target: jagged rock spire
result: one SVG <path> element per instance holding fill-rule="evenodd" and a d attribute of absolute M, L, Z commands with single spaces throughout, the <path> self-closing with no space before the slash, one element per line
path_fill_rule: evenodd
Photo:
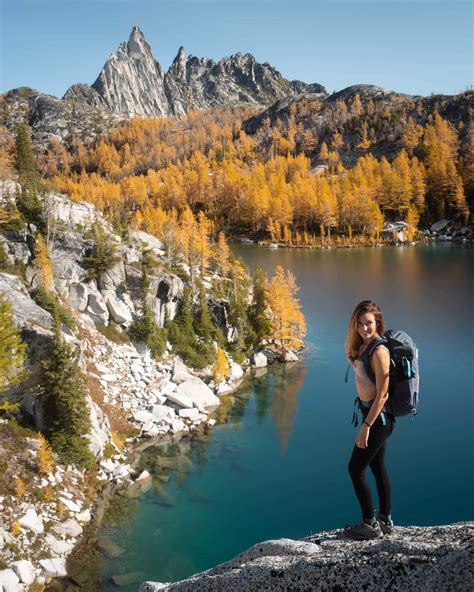
<path fill-rule="evenodd" d="M 83 87 L 74 93 L 87 101 L 89 96 L 97 103 L 101 100 L 110 111 L 133 115 L 162 116 L 183 114 L 192 109 L 203 109 L 213 106 L 235 105 L 244 103 L 259 106 L 267 106 L 282 98 L 295 93 L 295 85 L 281 76 L 279 72 L 267 63 L 258 63 L 252 55 L 239 53 L 223 58 L 217 63 L 211 59 L 188 56 L 181 46 L 167 73 L 154 58 L 151 49 L 139 27 L 134 25 L 127 43 L 121 43 L 118 49 L 110 56 L 92 87 L 97 94 L 86 92 Z M 298 91 L 304 93 L 305 83 L 299 83 Z"/>

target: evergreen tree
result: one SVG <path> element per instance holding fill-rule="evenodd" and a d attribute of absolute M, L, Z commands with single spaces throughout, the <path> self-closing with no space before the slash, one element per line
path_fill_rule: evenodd
<path fill-rule="evenodd" d="M 186 363 L 195 368 L 202 368 L 214 362 L 215 358 L 215 352 L 213 347 L 209 340 L 201 340 L 197 338 L 193 322 L 193 311 L 191 291 L 187 285 L 184 289 L 182 301 L 177 315 L 168 325 L 168 338 L 173 347 L 174 351 L 183 357 Z"/>
<path fill-rule="evenodd" d="M 86 400 L 87 392 L 85 377 L 77 363 L 75 351 L 61 336 L 59 319 L 55 318 L 54 348 L 50 357 L 42 362 L 43 373 L 44 377 L 43 388 L 52 412 L 52 422 L 50 432 L 50 440 L 55 451 L 63 463 L 71 463 L 81 468 L 91 468 L 95 462 L 89 447 L 89 442 L 86 436 L 90 431 L 91 425 L 89 410 Z"/>
<path fill-rule="evenodd" d="M 26 352 L 27 346 L 21 340 L 20 332 L 15 326 L 13 320 L 12 306 L 5 296 L 0 293 L 0 392 L 5 390 L 11 385 L 19 384 L 25 377 L 24 365 L 26 360 Z"/>
<path fill-rule="evenodd" d="M 26 222 L 30 222 L 36 225 L 42 230 L 44 226 L 42 211 L 39 195 L 41 190 L 41 178 L 37 166 L 29 133 L 28 128 L 25 124 L 21 124 L 16 128 L 15 151 L 15 165 L 18 173 L 18 177 L 21 188 L 20 194 L 17 198 L 17 207 Z"/>
<path fill-rule="evenodd" d="M 92 249 L 89 255 L 84 260 L 86 266 L 87 266 L 90 279 L 96 279 L 114 265 L 119 259 L 116 253 L 116 245 L 100 223 L 96 222 L 93 227 L 93 239 L 94 241 Z"/>
<path fill-rule="evenodd" d="M 132 340 L 141 341 L 147 344 L 154 358 L 157 358 L 163 355 L 166 349 L 167 332 L 166 328 L 159 327 L 156 321 L 152 310 L 149 304 L 146 301 L 143 306 L 142 316 L 130 325 L 128 332 Z"/>
<path fill-rule="evenodd" d="M 265 273 L 262 268 L 256 267 L 252 275 L 253 285 L 253 294 L 252 303 L 248 309 L 248 317 L 254 332 L 254 343 L 256 345 L 269 334 L 270 328 L 270 319 L 266 316 L 267 308 L 266 294 L 267 282 L 267 278 Z"/>
<path fill-rule="evenodd" d="M 201 281 L 199 281 L 199 307 L 197 313 L 194 318 L 194 327 L 197 333 L 202 337 L 204 341 L 208 343 L 212 341 L 216 334 L 216 328 L 212 321 L 208 306 L 207 299 L 204 287 Z"/>

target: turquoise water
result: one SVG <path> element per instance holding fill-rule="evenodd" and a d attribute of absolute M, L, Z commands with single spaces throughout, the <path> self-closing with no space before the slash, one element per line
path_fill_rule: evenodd
<path fill-rule="evenodd" d="M 388 445 L 388 464 L 393 486 L 393 516 L 397 524 L 440 524 L 473 518 L 474 481 L 472 301 L 473 249 L 452 246 L 430 245 L 413 247 L 319 251 L 299 250 L 271 250 L 236 245 L 234 249 L 251 268 L 259 264 L 271 275 L 278 264 L 293 271 L 301 288 L 299 295 L 307 322 L 307 350 L 302 360 L 291 366 L 280 366 L 256 377 L 223 403 L 219 413 L 223 422 L 198 442 L 185 438 L 179 443 L 150 448 L 142 455 L 141 466 L 155 474 L 154 486 L 137 501 L 119 499 L 122 522 L 107 525 L 102 532 L 126 550 L 120 558 L 103 560 L 103 590 L 116 589 L 108 578 L 114 574 L 137 572 L 136 580 L 175 581 L 223 562 L 259 541 L 277 537 L 299 538 L 319 530 L 336 528 L 359 518 L 359 509 L 346 468 L 356 433 L 350 422 L 355 391 L 352 375 L 347 385 L 344 381 L 346 365 L 343 348 L 349 314 L 358 301 L 371 297 L 382 307 L 388 328 L 401 328 L 413 336 L 420 349 L 421 384 L 419 413 L 414 420 L 399 418 Z M 163 471 L 163 465 L 171 462 L 179 470 Z M 137 583 L 121 589 L 137 590 Z"/>

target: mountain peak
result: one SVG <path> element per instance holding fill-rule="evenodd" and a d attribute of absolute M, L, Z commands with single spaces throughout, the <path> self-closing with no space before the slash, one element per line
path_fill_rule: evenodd
<path fill-rule="evenodd" d="M 130 35 L 127 45 L 127 49 L 129 54 L 134 57 L 137 57 L 141 55 L 152 58 L 152 53 L 151 49 L 149 45 L 146 41 L 143 32 L 136 26 L 134 26 Z"/>
<path fill-rule="evenodd" d="M 121 43 L 118 49 L 110 56 L 92 87 L 93 92 L 83 88 L 75 88 L 71 93 L 80 100 L 96 104 L 102 99 L 104 105 L 108 110 L 129 115 L 161 116 L 180 115 L 188 111 L 220 106 L 244 104 L 259 106 L 267 106 L 284 97 L 296 93 L 295 85 L 283 77 L 272 65 L 259 63 L 251 53 L 238 52 L 217 62 L 209 58 L 200 58 L 187 54 L 182 45 L 165 75 L 160 64 L 156 61 L 141 29 L 135 25 L 132 29 L 128 41 Z M 299 83 L 298 90 L 302 92 L 305 83 Z"/>

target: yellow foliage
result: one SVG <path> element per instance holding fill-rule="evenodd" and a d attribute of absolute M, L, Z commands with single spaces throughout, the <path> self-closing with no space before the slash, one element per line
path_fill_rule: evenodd
<path fill-rule="evenodd" d="M 53 498 L 54 500 L 54 490 L 52 486 L 51 485 L 47 485 L 44 489 L 44 499 L 46 502 L 50 502 Z"/>
<path fill-rule="evenodd" d="M 37 458 L 39 472 L 47 475 L 51 474 L 53 468 L 55 464 L 54 461 L 53 452 L 51 446 L 41 433 L 40 435 L 39 433 L 38 438 L 40 442 L 40 447 L 38 451 Z"/>
<path fill-rule="evenodd" d="M 266 297 L 270 313 L 271 325 L 271 329 L 269 337 L 279 343 L 283 354 L 288 348 L 301 346 L 303 337 L 306 335 L 306 326 L 304 317 L 299 300 L 296 298 L 296 294 L 299 289 L 296 284 L 295 276 L 288 270 L 286 274 L 281 266 L 277 266 L 273 277 L 266 290 Z"/>
<path fill-rule="evenodd" d="M 213 373 L 214 379 L 217 383 L 221 382 L 225 379 L 228 374 L 230 368 L 230 364 L 226 354 L 219 346 L 217 349 L 216 360 L 215 364 L 213 368 Z"/>
<path fill-rule="evenodd" d="M 19 409 L 20 409 L 21 405 L 20 403 L 13 403 L 9 401 L 6 399 L 1 399 L 0 402 L 0 411 L 9 412 L 15 411 Z"/>
<path fill-rule="evenodd" d="M 16 537 L 17 536 L 21 533 L 21 527 L 18 521 L 15 520 L 12 524 L 10 531 L 12 535 Z"/>
<path fill-rule="evenodd" d="M 26 492 L 26 486 L 24 482 L 21 478 L 15 478 L 15 494 L 17 498 L 21 499 L 24 495 Z"/>
<path fill-rule="evenodd" d="M 111 435 L 111 439 L 120 452 L 122 452 L 124 447 L 127 436 L 126 434 L 118 434 L 112 430 Z"/>
<path fill-rule="evenodd" d="M 47 245 L 42 235 L 38 234 L 36 238 L 35 247 L 35 255 L 34 264 L 38 274 L 41 286 L 47 291 L 51 290 L 53 283 L 53 277 L 52 266 Z"/>

